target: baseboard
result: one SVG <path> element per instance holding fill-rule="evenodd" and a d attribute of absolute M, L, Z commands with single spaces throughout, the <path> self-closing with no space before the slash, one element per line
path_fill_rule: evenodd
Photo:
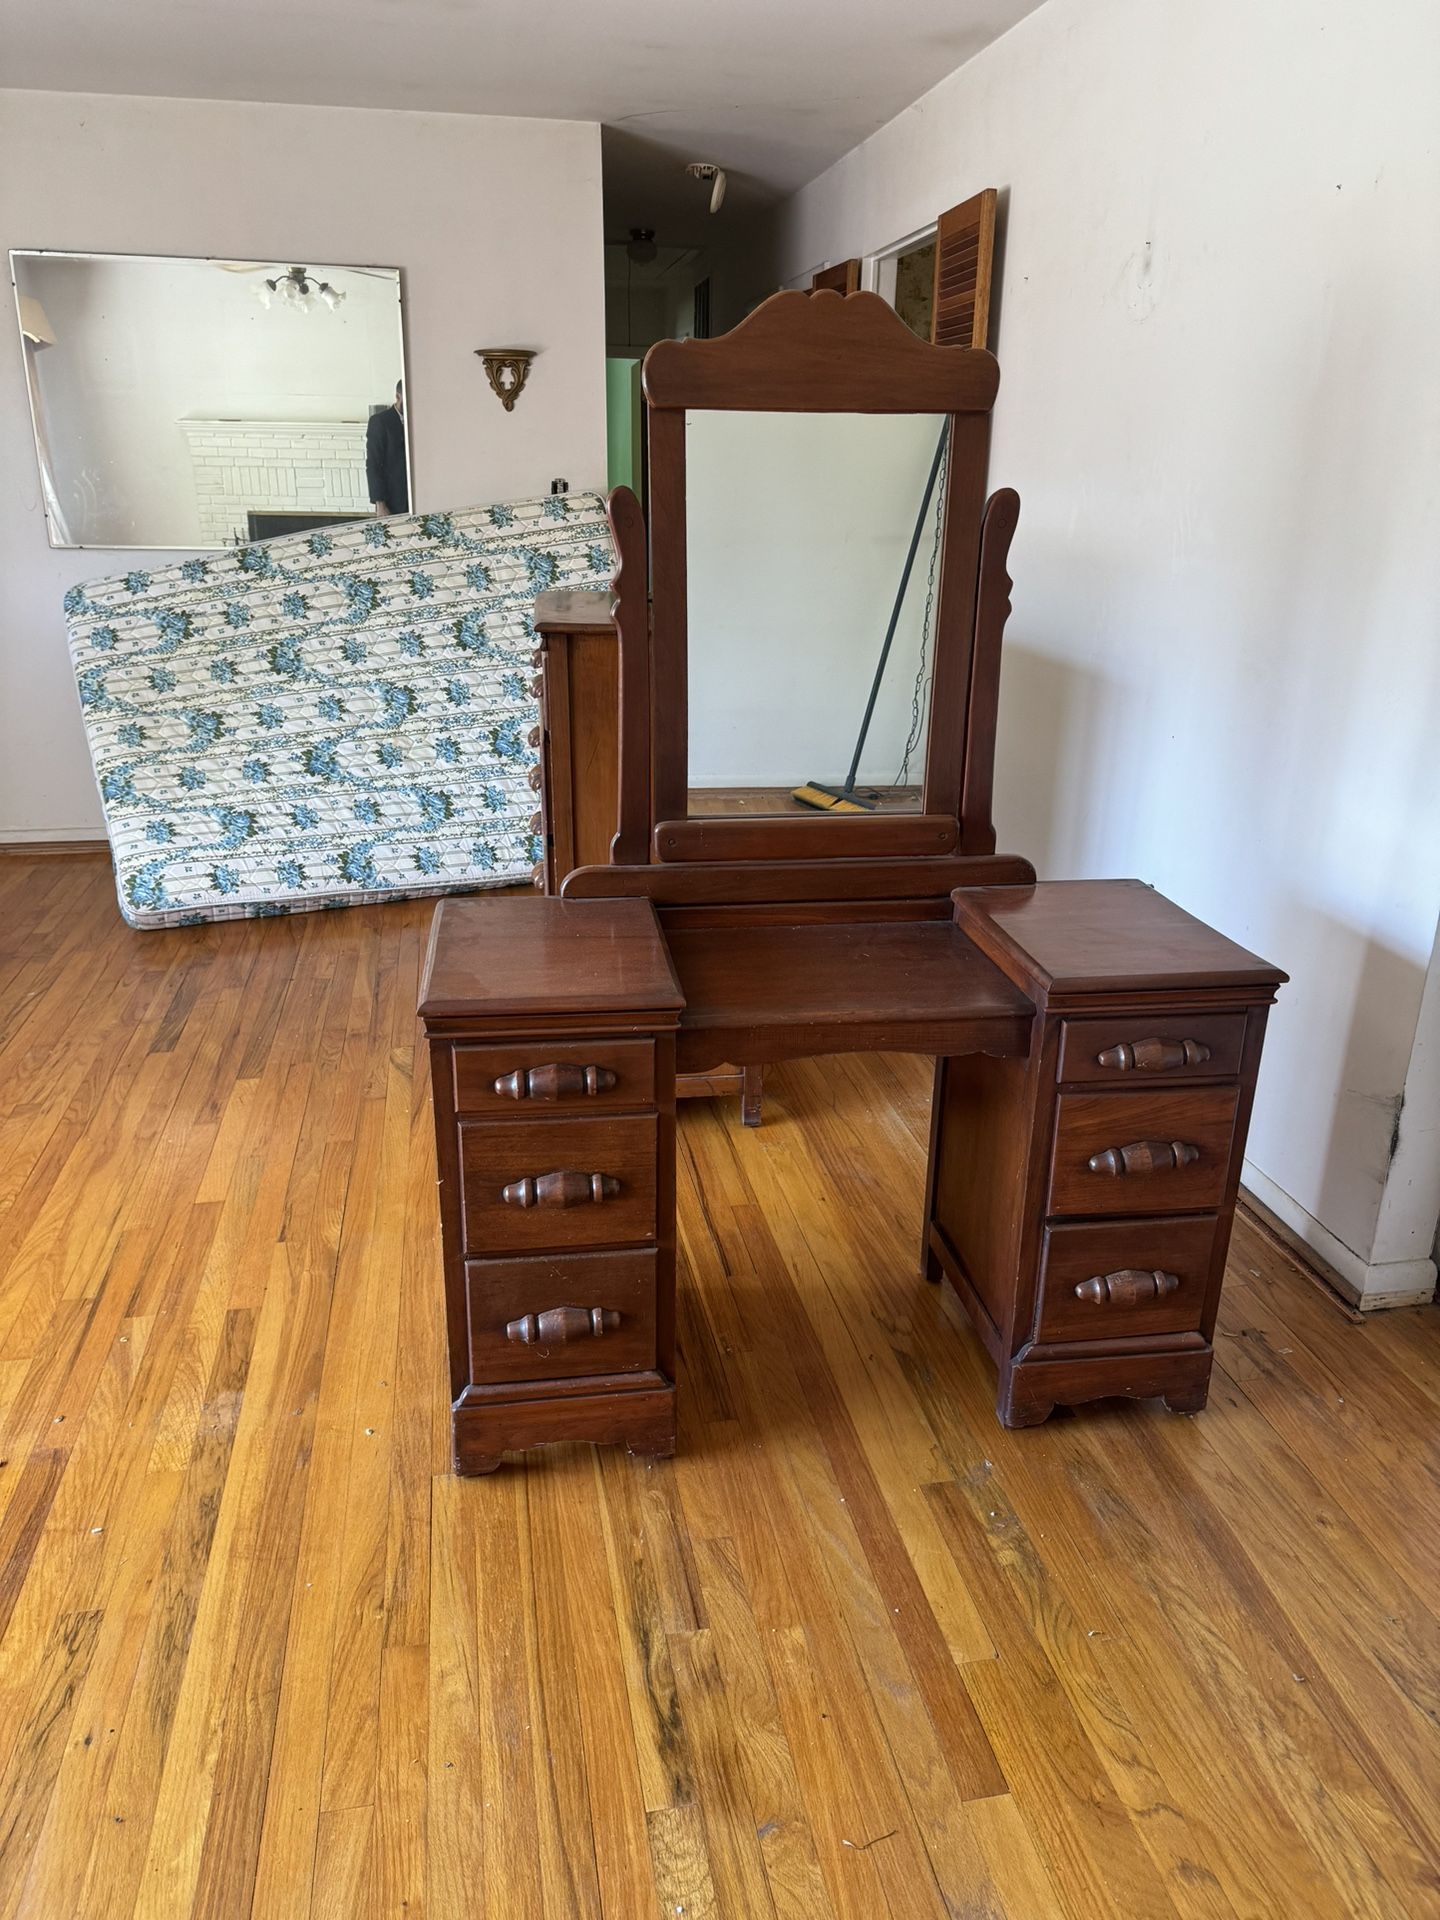
<path fill-rule="evenodd" d="M 1428 1303 L 1436 1294 L 1437 1274 L 1435 1263 L 1427 1259 L 1368 1264 L 1265 1174 L 1247 1160 L 1243 1173 L 1243 1186 L 1250 1203 L 1341 1297 L 1363 1312 Z"/>
<path fill-rule="evenodd" d="M 109 853 L 109 839 L 95 836 L 91 829 L 50 829 L 41 831 L 14 830 L 0 833 L 0 857 L 20 855 L 38 857 Z"/>

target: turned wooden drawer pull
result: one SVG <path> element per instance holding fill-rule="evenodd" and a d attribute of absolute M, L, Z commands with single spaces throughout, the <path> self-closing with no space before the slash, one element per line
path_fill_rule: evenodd
<path fill-rule="evenodd" d="M 1166 1040 L 1152 1037 L 1133 1042 L 1120 1042 L 1096 1054 L 1096 1063 L 1102 1067 L 1122 1071 L 1168 1071 L 1201 1065 L 1210 1058 L 1210 1047 L 1194 1039 Z"/>
<path fill-rule="evenodd" d="M 588 1309 L 575 1306 L 562 1306 L 524 1315 L 507 1323 L 505 1330 L 507 1340 L 517 1343 L 551 1345 L 586 1337 L 599 1337 L 619 1327 L 621 1316 L 617 1310 L 598 1307 Z"/>
<path fill-rule="evenodd" d="M 527 736 L 527 743 L 531 749 L 538 750 L 541 744 L 542 736 L 541 728 L 537 725 L 530 730 Z"/>
<path fill-rule="evenodd" d="M 543 777 L 541 765 L 537 763 L 530 768 L 526 778 L 532 791 L 538 792 L 541 788 Z"/>
<path fill-rule="evenodd" d="M 528 1070 L 518 1069 L 495 1079 L 492 1087 L 496 1095 L 517 1100 L 529 1099 L 552 1100 L 567 1096 L 594 1095 L 614 1089 L 618 1077 L 614 1070 L 603 1066 L 571 1064 L 546 1064 Z"/>
<path fill-rule="evenodd" d="M 566 1208 L 615 1198 L 620 1193 L 620 1181 L 611 1175 L 565 1168 L 537 1176 L 528 1176 L 504 1185 L 501 1198 L 505 1204 L 522 1208 L 541 1207 Z"/>
<path fill-rule="evenodd" d="M 1091 1172 L 1114 1176 L 1153 1173 L 1180 1168 L 1191 1164 L 1199 1158 L 1199 1148 L 1194 1144 L 1182 1141 L 1142 1141 L 1102 1150 L 1090 1156 L 1086 1164 Z"/>
<path fill-rule="evenodd" d="M 1093 1276 L 1077 1284 L 1073 1291 L 1077 1298 L 1099 1305 L 1130 1307 L 1145 1305 L 1174 1293 L 1180 1287 L 1180 1277 L 1174 1273 L 1158 1270 L 1125 1269 L 1103 1275 Z"/>

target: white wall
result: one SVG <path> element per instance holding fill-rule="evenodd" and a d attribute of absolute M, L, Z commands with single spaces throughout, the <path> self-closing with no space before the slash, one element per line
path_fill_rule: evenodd
<path fill-rule="evenodd" d="M 593 124 L 0 90 L 0 246 L 323 261 L 376 261 L 402 268 L 415 502 L 423 509 L 542 494 L 557 475 L 579 489 L 605 483 L 603 271 L 599 131 Z M 102 824 L 65 645 L 59 602 L 69 584 L 127 567 L 126 552 L 55 552 L 47 545 L 17 331 L 7 316 L 0 328 L 0 838 L 99 834 Z M 473 348 L 513 344 L 540 348 L 523 398 L 508 415 L 492 394 Z"/>
<path fill-rule="evenodd" d="M 1292 972 L 1273 1018 L 1251 1136 L 1250 1183 L 1372 1298 L 1423 1290 L 1439 1195 L 1434 1155 L 1403 1197 L 1386 1189 L 1440 898 L 1440 228 L 1440 10 L 1427 0 L 1362 7 L 1321 0 L 1052 0 L 783 206 L 759 283 L 789 279 L 821 261 L 880 250 L 983 185 L 1004 190 L 1003 283 L 995 342 L 1002 368 L 991 475 L 1023 496 L 1002 702 L 997 803 L 1001 847 L 1031 853 L 1045 875 L 1137 874 Z"/>

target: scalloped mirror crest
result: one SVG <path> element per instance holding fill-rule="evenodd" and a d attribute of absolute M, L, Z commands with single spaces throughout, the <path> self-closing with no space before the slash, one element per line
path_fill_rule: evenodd
<path fill-rule="evenodd" d="M 936 346 L 921 340 L 878 293 L 786 290 L 770 296 L 728 333 L 709 339 L 663 340 L 650 347 L 643 364 L 642 387 L 652 408 L 716 407 L 728 410 L 866 412 L 987 412 L 993 405 L 999 381 L 999 364 L 984 350 Z"/>

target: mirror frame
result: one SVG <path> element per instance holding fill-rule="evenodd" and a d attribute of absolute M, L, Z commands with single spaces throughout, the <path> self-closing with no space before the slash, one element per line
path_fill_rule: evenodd
<path fill-rule="evenodd" d="M 651 611 L 650 788 L 654 859 L 662 862 L 917 856 L 951 854 L 962 844 L 976 615 L 991 415 L 999 380 L 999 365 L 988 352 L 923 343 L 878 294 L 776 293 L 729 333 L 712 340 L 662 341 L 649 349 L 641 373 L 647 411 Z M 688 641 L 685 423 L 687 411 L 948 414 L 950 427 L 934 619 L 933 676 L 921 806 L 919 814 L 690 816 L 688 798 Z"/>

